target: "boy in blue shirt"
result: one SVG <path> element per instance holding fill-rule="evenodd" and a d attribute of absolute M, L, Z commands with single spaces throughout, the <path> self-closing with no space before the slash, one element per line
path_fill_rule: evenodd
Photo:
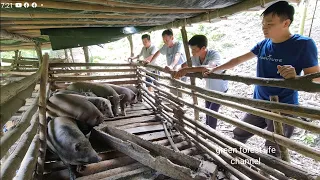
<path fill-rule="evenodd" d="M 188 73 L 195 72 L 203 72 L 208 68 L 212 68 L 217 66 L 221 64 L 220 54 L 216 51 L 207 49 L 208 41 L 205 35 L 195 35 L 190 39 L 188 43 L 191 49 L 192 55 L 191 59 L 193 67 L 188 67 L 186 62 L 181 65 L 181 69 L 178 71 L 173 73 L 174 78 L 179 78 L 184 76 Z M 210 79 L 206 78 L 206 88 L 217 91 L 224 92 L 228 91 L 228 82 L 224 80 L 214 79 Z M 217 119 L 213 117 L 206 115 L 206 124 L 210 126 L 211 128 L 215 129 L 217 125 Z M 220 105 L 212 102 L 206 101 L 205 104 L 206 108 L 210 109 L 214 111 L 218 112 Z"/>
<path fill-rule="evenodd" d="M 310 38 L 295 34 L 294 35 L 290 33 L 289 28 L 293 20 L 294 8 L 285 1 L 279 1 L 268 7 L 262 14 L 263 18 L 262 25 L 263 32 L 266 39 L 260 42 L 249 52 L 241 56 L 235 58 L 224 64 L 204 73 L 204 75 L 214 72 L 232 68 L 255 57 L 258 57 L 257 66 L 257 77 L 285 79 L 296 78 L 303 71 L 305 75 L 313 73 L 320 72 L 317 55 L 318 55 L 317 49 L 314 41 Z M 261 86 L 256 85 L 254 91 L 254 99 L 269 100 L 269 96 L 278 96 L 281 103 L 293 104 L 298 105 L 298 92 L 294 90 L 282 88 Z M 272 132 L 274 131 L 273 122 L 267 119 L 250 114 L 246 114 L 242 120 L 243 121 L 261 128 L 267 128 L 267 130 Z M 254 135 L 237 127 L 233 130 L 234 138 L 244 143 Z M 289 138 L 292 136 L 294 127 L 284 124 L 284 135 Z M 276 148 L 276 153 L 272 155 L 279 156 L 279 151 L 278 146 L 274 143 L 266 140 L 266 146 L 268 147 Z"/>

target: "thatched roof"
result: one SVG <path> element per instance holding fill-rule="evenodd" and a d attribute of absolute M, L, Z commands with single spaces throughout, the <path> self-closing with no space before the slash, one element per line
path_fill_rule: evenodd
<path fill-rule="evenodd" d="M 37 5 L 36 9 L 31 7 L 31 1 L 28 8 L 15 8 L 15 3 L 21 2 L 23 6 L 26 1 L 12 0 L 7 0 L 8 3 L 13 3 L 13 8 L 1 8 L 1 39 L 0 43 L 2 51 L 28 48 L 32 48 L 34 41 L 40 42 L 49 47 L 52 46 L 52 49 L 61 49 L 99 44 L 105 43 L 117 40 L 126 36 L 136 33 L 161 29 L 178 27 L 189 24 L 217 19 L 241 11 L 256 7 L 260 7 L 267 3 L 273 2 L 274 0 L 190 0 L 187 1 L 183 0 L 65 0 L 43 1 L 33 0 Z"/>

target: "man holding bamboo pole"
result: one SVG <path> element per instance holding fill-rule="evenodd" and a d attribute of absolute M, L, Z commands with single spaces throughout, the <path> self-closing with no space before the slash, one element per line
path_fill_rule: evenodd
<path fill-rule="evenodd" d="M 255 57 L 258 57 L 257 66 L 257 77 L 270 78 L 287 79 L 296 78 L 303 71 L 305 75 L 313 73 L 320 72 L 320 69 L 318 63 L 318 52 L 314 41 L 310 38 L 295 34 L 291 34 L 289 28 L 293 20 L 294 8 L 285 1 L 279 1 L 268 7 L 262 14 L 262 29 L 266 39 L 257 44 L 251 51 L 241 56 L 235 58 L 224 64 L 204 72 L 204 76 L 211 73 L 232 68 Z M 281 103 L 293 104 L 298 105 L 298 91 L 284 88 L 270 87 L 256 85 L 254 91 L 254 99 L 265 100 L 269 100 L 269 96 L 278 96 Z M 268 131 L 274 132 L 273 122 L 267 119 L 250 114 L 246 114 L 242 120 L 243 121 L 261 128 L 267 128 Z M 234 138 L 244 143 L 254 135 L 237 127 L 233 130 Z M 284 136 L 290 138 L 293 133 L 294 127 L 284 124 Z M 276 153 L 268 153 L 278 157 L 279 157 L 279 146 L 270 141 L 266 141 L 266 146 L 276 148 Z"/>

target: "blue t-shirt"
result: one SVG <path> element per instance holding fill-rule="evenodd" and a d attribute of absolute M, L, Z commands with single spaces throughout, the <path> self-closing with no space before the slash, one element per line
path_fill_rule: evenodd
<path fill-rule="evenodd" d="M 303 69 L 319 65 L 318 63 L 317 54 L 318 56 L 317 48 L 314 41 L 310 38 L 295 34 L 289 39 L 281 43 L 273 43 L 270 39 L 266 39 L 256 45 L 251 51 L 256 55 L 258 59 L 257 66 L 257 77 L 271 78 L 284 79 L 281 75 L 277 73 L 277 65 L 290 65 L 294 67 L 296 71 L 297 75 L 300 75 Z M 269 96 L 276 95 L 279 97 L 279 102 L 291 104 L 299 104 L 298 99 L 298 92 L 295 90 L 273 87 L 262 86 L 256 85 L 254 92 L 254 99 L 269 100 Z"/>

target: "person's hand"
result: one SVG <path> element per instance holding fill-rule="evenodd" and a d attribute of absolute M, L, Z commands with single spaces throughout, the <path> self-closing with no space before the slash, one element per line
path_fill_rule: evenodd
<path fill-rule="evenodd" d="M 179 79 L 187 74 L 187 70 L 186 72 L 185 69 L 180 69 L 179 71 L 175 71 L 174 75 L 173 73 L 173 78 L 178 79 Z"/>
<path fill-rule="evenodd" d="M 174 69 L 170 66 L 165 66 L 164 71 L 164 72 L 169 73 Z"/>
<path fill-rule="evenodd" d="M 129 57 L 128 60 L 130 62 L 132 62 L 133 58 L 131 57 Z"/>
<path fill-rule="evenodd" d="M 142 63 L 145 64 L 145 65 L 150 63 L 151 62 L 147 60 L 143 60 Z"/>
<path fill-rule="evenodd" d="M 290 65 L 282 65 L 284 66 L 279 65 L 277 66 L 278 72 L 284 79 L 291 79 L 296 77 L 296 71 L 294 67 Z"/>
<path fill-rule="evenodd" d="M 215 71 L 215 68 L 206 68 L 202 71 L 202 75 L 205 77 L 207 77 L 207 76 Z"/>

